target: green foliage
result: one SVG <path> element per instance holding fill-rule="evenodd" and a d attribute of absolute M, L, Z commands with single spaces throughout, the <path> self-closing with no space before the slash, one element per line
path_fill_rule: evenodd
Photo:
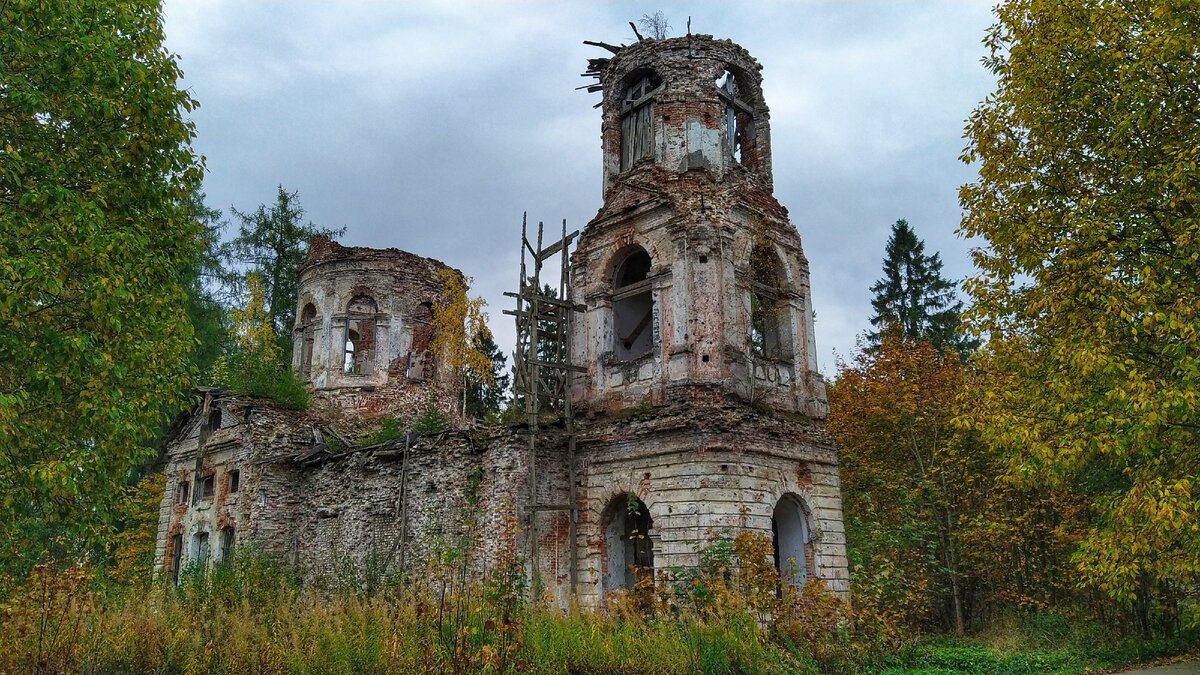
<path fill-rule="evenodd" d="M 382 420 L 378 429 L 364 437 L 361 442 L 362 445 L 372 445 L 381 443 L 403 437 L 405 434 L 405 430 L 401 421 L 392 415 Z"/>
<path fill-rule="evenodd" d="M 218 291 L 227 275 L 222 265 L 220 254 L 220 231 L 224 224 L 221 220 L 221 212 L 205 205 L 205 193 L 196 188 L 189 197 L 189 208 L 192 218 L 200 225 L 200 252 L 195 260 L 184 268 L 182 273 L 186 292 L 186 310 L 194 332 L 194 344 L 191 357 L 195 370 L 203 377 L 208 374 L 216 361 L 230 345 L 230 321 L 228 310 L 218 296 Z"/>
<path fill-rule="evenodd" d="M 299 203 L 297 191 L 288 192 L 280 185 L 277 189 L 276 202 L 271 205 L 259 205 L 253 212 L 243 212 L 231 207 L 232 214 L 240 221 L 237 235 L 221 247 L 222 255 L 231 267 L 241 266 L 245 269 L 242 281 L 252 272 L 262 276 L 266 301 L 266 310 L 283 358 L 289 359 L 292 352 L 292 333 L 296 320 L 298 268 L 306 261 L 309 242 L 316 236 L 336 237 L 344 233 L 344 228 L 335 230 L 318 227 L 312 223 L 303 223 L 304 211 Z"/>
<path fill-rule="evenodd" d="M 867 335 L 871 345 L 877 347 L 882 341 L 884 333 L 890 328 L 898 330 L 901 338 L 914 342 L 929 341 L 936 349 L 951 348 L 964 355 L 978 345 L 958 332 L 963 303 L 956 297 L 954 284 L 941 276 L 942 263 L 939 253 L 925 254 L 923 240 L 919 239 L 906 220 L 900 219 L 892 226 L 892 233 L 886 245 L 883 267 L 884 277 L 871 286 L 873 314 L 870 321 L 877 331 Z"/>
<path fill-rule="evenodd" d="M 1088 508 L 1068 525 L 1077 544 L 1074 564 L 1081 582 L 1123 602 L 1136 603 L 1139 622 L 1147 629 L 1156 597 L 1169 607 L 1179 589 L 1194 588 L 1200 577 L 1200 338 L 1200 109 L 1200 52 L 1197 48 L 1200 3 L 1177 0 L 1137 0 L 1119 3 L 1084 0 L 1016 0 L 997 7 L 998 21 L 987 36 L 988 64 L 1000 85 L 970 116 L 964 160 L 977 163 L 980 179 L 961 188 L 962 234 L 987 243 L 973 255 L 980 274 L 967 285 L 976 303 L 969 317 L 978 333 L 989 337 L 984 365 L 990 373 L 973 406 L 972 422 L 989 443 L 1010 453 L 1012 478 L 1025 484 L 1079 486 Z"/>
<path fill-rule="evenodd" d="M 425 435 L 432 435 L 441 433 L 449 427 L 445 417 L 439 409 L 434 406 L 430 406 L 419 416 L 412 422 L 412 431 L 418 434 Z"/>
<path fill-rule="evenodd" d="M 217 383 L 235 392 L 265 397 L 286 408 L 301 410 L 308 408 L 309 397 L 306 387 L 290 368 L 282 365 L 272 328 L 272 322 L 265 310 L 263 278 L 252 272 L 247 279 L 247 295 L 245 307 L 231 311 L 236 339 L 229 351 L 214 364 L 213 377 Z"/>
<path fill-rule="evenodd" d="M 494 341 L 491 331 L 485 327 L 474 336 L 477 351 L 487 356 L 492 364 L 492 382 L 490 383 L 468 371 L 466 382 L 466 415 L 490 421 L 499 421 L 511 378 L 507 371 L 507 358 Z"/>
<path fill-rule="evenodd" d="M 182 311 L 185 281 L 179 273 L 196 259 L 201 233 L 187 206 L 202 176 L 202 162 L 190 146 L 195 129 L 184 117 L 197 103 L 176 84 L 181 74 L 175 57 L 164 48 L 160 3 L 147 0 L 65 3 L 42 0 L 14 0 L 0 4 L 0 268 L 0 543 L 0 569 L 21 573 L 44 551 L 71 558 L 89 543 L 105 539 L 131 469 L 154 454 L 148 443 L 151 432 L 181 402 L 180 385 L 188 382 L 192 328 Z"/>

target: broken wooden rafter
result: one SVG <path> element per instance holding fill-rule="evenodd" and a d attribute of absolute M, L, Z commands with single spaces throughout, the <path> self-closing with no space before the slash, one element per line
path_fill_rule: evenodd
<path fill-rule="evenodd" d="M 624 45 L 616 46 L 600 41 L 594 41 L 584 40 L 583 44 L 602 48 L 607 50 L 614 54 L 618 54 L 625 46 Z"/>

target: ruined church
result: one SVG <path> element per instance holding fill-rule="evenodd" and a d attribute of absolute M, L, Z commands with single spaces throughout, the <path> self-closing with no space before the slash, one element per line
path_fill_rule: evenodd
<path fill-rule="evenodd" d="M 467 527 L 467 558 L 479 573 L 500 560 L 515 560 L 537 589 L 560 602 L 602 607 L 606 595 L 673 568 L 697 565 L 699 549 L 714 538 L 751 530 L 771 539 L 782 578 L 789 584 L 816 578 L 843 595 L 849 586 L 836 449 L 825 427 L 826 393 L 816 365 L 808 266 L 798 232 L 773 194 L 770 122 L 759 63 L 739 45 L 701 34 L 606 47 L 611 55 L 589 63 L 601 101 L 603 205 L 577 237 L 566 235 L 552 247 L 526 246 L 533 266 L 554 252 L 563 257 L 563 298 L 529 299 L 524 262 L 515 317 L 533 329 L 533 342 L 517 343 L 518 387 L 558 379 L 565 409 L 538 412 L 540 395 L 524 396 L 525 416 L 512 425 L 467 424 L 458 417 L 456 380 L 432 350 L 432 318 L 448 265 L 397 249 L 348 248 L 326 239 L 315 240 L 299 277 L 292 366 L 313 393 L 310 410 L 294 411 L 233 392 L 205 390 L 199 405 L 178 420 L 168 441 L 167 487 L 161 508 L 157 549 L 159 574 L 175 579 L 184 568 L 215 565 L 249 543 L 293 564 L 306 581 L 351 573 L 422 576 L 438 550 Z M 368 431 L 393 418 L 407 429 L 432 410 L 449 423 L 444 430 L 381 439 Z M 540 356 L 538 327 L 553 325 L 563 350 L 558 359 Z"/>

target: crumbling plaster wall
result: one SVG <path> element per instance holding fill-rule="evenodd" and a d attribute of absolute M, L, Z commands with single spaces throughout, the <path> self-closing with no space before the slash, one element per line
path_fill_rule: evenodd
<path fill-rule="evenodd" d="M 715 183 L 708 175 L 660 176 L 671 188 L 665 197 L 640 192 L 632 185 L 619 190 L 630 202 L 622 208 L 610 203 L 588 227 L 573 257 L 572 297 L 587 308 L 574 327 L 575 360 L 589 369 L 575 384 L 574 396 L 579 405 L 615 409 L 644 402 L 661 403 L 668 384 L 684 381 L 724 387 L 730 394 L 819 417 L 826 413 L 824 383 L 817 371 L 807 262 L 797 233 L 772 197 L 760 205 L 747 203 L 747 190 Z M 645 249 L 652 259 L 654 350 L 639 358 L 623 362 L 614 356 L 613 274 L 626 251 L 635 244 Z M 779 259 L 784 278 L 784 303 L 777 311 L 787 325 L 788 346 L 781 358 L 766 358 L 752 353 L 750 342 L 751 253 L 756 245 L 768 245 Z"/>
<path fill-rule="evenodd" d="M 602 579 L 609 570 L 605 516 L 614 500 L 623 502 L 625 494 L 634 494 L 646 504 L 653 521 L 650 536 L 653 545 L 655 570 L 696 565 L 698 549 L 717 538 L 748 530 L 772 538 L 772 514 L 783 495 L 797 496 L 804 506 L 809 526 L 808 577 L 821 579 L 835 592 L 848 593 L 848 575 L 836 453 L 823 425 L 792 416 L 749 413 L 740 405 L 718 407 L 676 405 L 617 420 L 595 421 L 580 437 L 580 473 L 585 485 L 580 494 L 579 557 L 582 571 L 579 592 L 581 605 L 599 606 L 603 599 Z"/>
<path fill-rule="evenodd" d="M 311 449 L 313 438 L 310 420 L 305 415 L 258 405 L 247 399 L 224 399 L 209 401 L 210 409 L 221 409 L 220 430 L 206 430 L 207 416 L 199 409 L 180 436 L 168 444 L 166 474 L 167 486 L 161 506 L 156 553 L 156 568 L 169 571 L 174 552 L 171 547 L 174 535 L 180 535 L 185 548 L 181 557 L 181 568 L 193 563 L 190 543 L 197 533 L 209 533 L 211 545 L 216 552 L 218 531 L 226 527 L 235 528 L 237 544 L 248 542 L 289 559 L 293 557 L 292 517 L 301 507 L 301 495 L 294 489 L 298 476 L 285 460 Z M 208 500 L 200 492 L 204 476 L 214 476 L 214 496 Z M 230 491 L 229 473 L 239 471 L 239 486 L 236 492 Z M 179 493 L 181 483 L 188 484 L 189 498 L 181 503 Z M 218 556 L 212 555 L 207 563 L 219 562 Z M 196 470 L 198 456 L 201 470 Z"/>

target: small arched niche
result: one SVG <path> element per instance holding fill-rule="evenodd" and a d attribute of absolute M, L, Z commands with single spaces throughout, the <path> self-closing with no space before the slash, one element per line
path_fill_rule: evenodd
<path fill-rule="evenodd" d="M 646 250 L 634 244 L 617 256 L 619 261 L 614 270 L 613 309 L 613 353 L 618 360 L 626 361 L 635 359 L 650 353 L 654 345 L 653 334 L 654 308 L 652 288 L 652 281 L 649 277 L 652 261 Z"/>
<path fill-rule="evenodd" d="M 789 492 L 781 497 L 774 508 L 772 520 L 775 565 L 779 572 L 782 583 L 799 588 L 806 583 L 808 576 L 808 548 L 810 537 L 810 531 L 806 510 L 800 497 Z"/>
<path fill-rule="evenodd" d="M 301 313 L 300 323 L 301 327 L 301 347 L 300 370 L 302 379 L 309 379 L 311 375 L 317 318 L 315 306 L 311 303 L 306 303 Z"/>
<path fill-rule="evenodd" d="M 355 375 L 368 375 L 373 371 L 375 359 L 376 323 L 377 305 L 372 297 L 360 294 L 354 297 L 348 305 L 344 349 L 344 373 Z"/>
<path fill-rule="evenodd" d="M 750 167 L 756 166 L 757 153 L 753 152 L 757 140 L 755 130 L 755 110 L 752 90 L 747 84 L 746 78 L 727 65 L 717 76 L 714 82 L 718 95 L 724 104 L 725 149 L 727 153 L 736 161 Z"/>
<path fill-rule="evenodd" d="M 775 360 L 792 360 L 791 324 L 789 307 L 785 290 L 785 276 L 783 263 L 768 244 L 759 244 L 752 250 L 750 262 L 751 277 L 750 288 L 750 302 L 749 341 L 752 352 L 757 356 Z"/>
<path fill-rule="evenodd" d="M 640 580 L 653 577 L 654 571 L 653 548 L 651 537 L 653 522 L 646 504 L 629 492 L 614 497 L 605 510 L 601 520 L 604 530 L 605 552 L 605 568 L 603 578 L 603 588 L 606 592 L 635 586 Z"/>
<path fill-rule="evenodd" d="M 651 69 L 643 68 L 631 73 L 623 80 L 619 102 L 619 113 L 621 125 L 621 146 L 620 169 L 624 171 L 643 159 L 654 160 L 654 99 L 663 89 L 662 79 Z"/>

